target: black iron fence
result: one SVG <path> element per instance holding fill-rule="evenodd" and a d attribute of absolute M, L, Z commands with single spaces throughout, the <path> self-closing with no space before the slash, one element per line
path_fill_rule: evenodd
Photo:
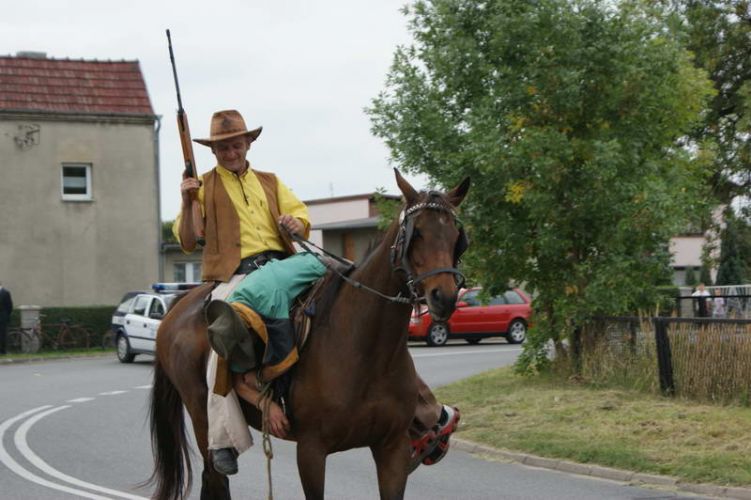
<path fill-rule="evenodd" d="M 751 319 L 739 319 L 653 317 L 609 317 L 595 319 L 575 332 L 572 344 L 573 369 L 580 375 L 595 383 L 623 385 L 639 389 L 706 400 L 725 402 L 737 402 L 747 405 L 751 402 Z"/>

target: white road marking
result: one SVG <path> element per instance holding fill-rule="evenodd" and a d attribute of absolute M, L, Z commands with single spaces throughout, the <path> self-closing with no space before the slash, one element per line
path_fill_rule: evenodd
<path fill-rule="evenodd" d="M 114 390 L 116 391 L 111 391 L 99 393 L 100 397 L 101 396 L 118 395 L 119 394 L 127 393 L 129 391 L 121 390 Z"/>
<path fill-rule="evenodd" d="M 82 397 L 80 398 L 72 399 L 65 402 L 70 403 L 79 403 L 91 401 L 95 399 L 96 398 L 90 397 Z"/>
<path fill-rule="evenodd" d="M 14 440 L 16 447 L 23 456 L 33 465 L 50 476 L 76 486 L 85 488 L 97 492 L 133 500 L 146 500 L 145 498 L 83 481 L 71 476 L 65 474 L 53 468 L 32 451 L 27 442 L 27 435 L 32 426 L 42 419 L 51 414 L 66 408 L 70 408 L 70 406 L 61 406 L 40 413 L 30 418 L 19 427 L 15 433 Z"/>
<path fill-rule="evenodd" d="M 152 384 L 148 384 L 149 385 L 136 386 L 132 388 L 136 389 L 150 389 L 152 388 Z"/>
<path fill-rule="evenodd" d="M 494 353 L 518 352 L 522 350 L 520 346 L 515 348 L 497 349 L 468 350 L 439 352 L 433 353 L 428 353 L 412 354 L 413 358 L 429 357 L 450 356 L 468 355 Z"/>
<path fill-rule="evenodd" d="M 14 423 L 40 411 L 50 408 L 50 404 L 30 410 L 3 422 L 0 426 L 0 461 L 13 472 L 27 480 L 46 487 L 81 497 L 88 498 L 95 500 L 109 500 L 108 497 L 104 497 L 92 494 L 88 492 L 56 484 L 49 481 L 30 472 L 24 468 L 9 455 L 2 444 L 4 434 Z M 54 411 L 69 407 L 65 406 L 54 409 Z"/>

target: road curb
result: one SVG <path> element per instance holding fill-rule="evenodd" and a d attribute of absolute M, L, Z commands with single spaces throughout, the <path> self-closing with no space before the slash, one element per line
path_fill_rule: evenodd
<path fill-rule="evenodd" d="M 76 355 L 66 355 L 54 356 L 22 358 L 4 357 L 0 357 L 0 365 L 20 364 L 29 363 L 49 361 L 81 359 L 94 359 L 104 357 L 111 357 L 115 356 L 115 351 L 107 352 Z"/>
<path fill-rule="evenodd" d="M 711 496 L 744 500 L 751 500 L 751 488 L 717 486 L 719 485 L 689 483 L 681 481 L 677 478 L 629 471 L 590 464 L 583 464 L 564 460 L 547 458 L 524 453 L 509 451 L 490 447 L 452 436 L 451 443 L 454 448 L 473 454 L 482 455 L 506 461 L 519 463 L 529 466 L 617 481 L 637 485 L 642 485 L 660 487 L 669 487 L 678 491 Z"/>

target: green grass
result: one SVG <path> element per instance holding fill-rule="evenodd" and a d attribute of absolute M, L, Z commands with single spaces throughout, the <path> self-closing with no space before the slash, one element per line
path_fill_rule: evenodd
<path fill-rule="evenodd" d="M 503 449 L 642 472 L 674 476 L 686 481 L 733 486 L 751 486 L 751 409 L 734 406 L 717 406 L 661 397 L 624 389 L 596 389 L 572 381 L 562 382 L 545 376 L 525 377 L 514 374 L 509 367 L 485 373 L 436 390 L 437 399 L 458 406 L 462 411 L 462 422 L 458 436 L 476 442 Z"/>

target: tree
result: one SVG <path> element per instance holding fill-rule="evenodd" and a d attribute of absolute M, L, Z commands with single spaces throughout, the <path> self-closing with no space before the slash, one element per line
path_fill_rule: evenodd
<path fill-rule="evenodd" d="M 669 275 L 668 239 L 682 227 L 691 210 L 703 208 L 706 166 L 700 154 L 676 144 L 692 128 L 712 89 L 704 73 L 693 65 L 689 55 L 669 33 L 660 12 L 639 2 L 624 2 L 614 8 L 610 2 L 549 0 L 490 0 L 486 1 L 420 0 L 407 10 L 414 42 L 397 50 L 385 87 L 369 109 L 375 134 L 385 139 L 394 161 L 407 171 L 428 174 L 435 183 L 448 188 L 469 174 L 474 184 L 461 212 L 472 241 L 464 269 L 493 292 L 513 281 L 522 282 L 535 294 L 535 327 L 529 334 L 520 366 L 523 370 L 546 365 L 545 345 L 551 338 L 563 354 L 564 340 L 580 322 L 593 315 L 616 313 L 656 304 L 654 286 Z"/>
<path fill-rule="evenodd" d="M 696 64 L 707 71 L 711 78 L 716 92 L 699 127 L 694 131 L 693 136 L 700 141 L 711 141 L 715 146 L 716 153 L 711 184 L 715 194 L 722 203 L 729 204 L 735 196 L 746 195 L 751 185 L 751 142 L 748 138 L 751 133 L 751 24 L 751 6 L 747 0 L 678 0 L 674 2 L 674 10 L 683 20 L 687 34 L 685 44 L 695 55 Z"/>
<path fill-rule="evenodd" d="M 684 282 L 686 286 L 694 287 L 698 284 L 694 270 L 694 266 L 687 266 L 686 269 Z"/>
<path fill-rule="evenodd" d="M 720 250 L 720 264 L 718 270 L 716 281 L 716 285 L 732 285 L 743 284 L 747 276 L 747 269 L 744 261 L 741 256 L 741 231 L 743 226 L 742 221 L 728 213 L 726 220 L 726 226 L 722 232 L 722 238 Z"/>
<path fill-rule="evenodd" d="M 174 235 L 172 231 L 172 227 L 175 221 L 174 220 L 162 221 L 162 243 L 170 243 L 177 244 L 178 242 Z"/>

